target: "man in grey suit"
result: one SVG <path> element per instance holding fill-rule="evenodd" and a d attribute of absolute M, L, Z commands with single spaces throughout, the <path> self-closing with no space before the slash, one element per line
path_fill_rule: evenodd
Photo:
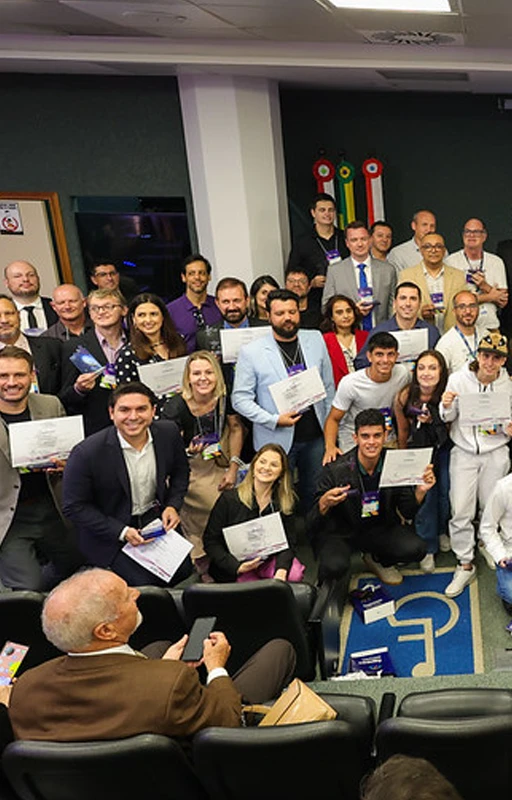
<path fill-rule="evenodd" d="M 345 240 L 350 256 L 339 263 L 329 265 L 322 300 L 323 308 L 332 295 L 341 294 L 350 297 L 356 304 L 363 317 L 363 330 L 370 330 L 378 324 L 388 319 L 392 314 L 394 293 L 396 286 L 396 274 L 394 269 L 388 262 L 374 259 L 370 256 L 371 237 L 364 223 L 360 221 L 354 221 L 345 228 Z"/>
<path fill-rule="evenodd" d="M 58 474 L 42 471 L 20 472 L 11 465 L 8 428 L 11 423 L 65 416 L 65 412 L 58 398 L 29 392 L 35 378 L 33 356 L 24 349 L 7 345 L 0 353 L 0 579 L 0 589 L 26 589 L 39 590 L 48 588 L 59 579 L 67 576 L 80 566 L 82 559 L 57 508 L 52 482 Z M 48 569 L 43 570 L 42 560 L 49 562 Z"/>

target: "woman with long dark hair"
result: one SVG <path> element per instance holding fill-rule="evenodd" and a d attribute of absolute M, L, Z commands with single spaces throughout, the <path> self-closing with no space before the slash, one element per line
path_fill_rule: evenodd
<path fill-rule="evenodd" d="M 278 283 L 274 277 L 270 275 L 262 275 L 255 279 L 250 288 L 250 306 L 249 315 L 258 319 L 264 320 L 268 320 L 268 312 L 266 308 L 266 299 L 269 293 L 274 290 L 280 288 Z"/>
<path fill-rule="evenodd" d="M 338 294 L 330 298 L 326 306 L 320 326 L 332 364 L 334 381 L 336 387 L 341 379 L 350 372 L 354 371 L 354 359 L 365 343 L 369 332 L 360 330 L 359 325 L 362 318 L 353 300 L 345 295 Z"/>

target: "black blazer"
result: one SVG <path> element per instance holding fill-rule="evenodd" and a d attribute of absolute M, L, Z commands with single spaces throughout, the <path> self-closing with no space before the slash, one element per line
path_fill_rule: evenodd
<path fill-rule="evenodd" d="M 68 414 L 82 414 L 84 418 L 84 425 L 85 435 L 88 436 L 111 425 L 108 407 L 110 391 L 100 386 L 100 377 L 97 378 L 95 386 L 90 392 L 78 394 L 73 387 L 76 380 L 81 373 L 69 359 L 79 345 L 84 346 L 97 360 L 100 364 L 105 365 L 107 360 L 93 328 L 79 337 L 75 337 L 66 342 L 62 343 L 62 388 L 59 397 Z"/>
<path fill-rule="evenodd" d="M 40 394 L 47 394 L 58 395 L 61 389 L 61 342 L 57 340 L 45 337 L 28 335 L 27 338 L 34 360 Z"/>
<path fill-rule="evenodd" d="M 59 318 L 54 310 L 51 305 L 51 298 L 41 296 L 41 299 L 45 316 L 47 322 L 47 326 L 49 327 L 57 322 Z"/>
<path fill-rule="evenodd" d="M 90 436 L 73 448 L 65 467 L 63 481 L 63 513 L 77 528 L 81 550 L 90 564 L 101 567 L 108 567 L 124 544 L 119 538 L 121 531 L 131 521 L 132 502 L 129 478 L 116 429 L 112 426 Z M 180 433 L 175 423 L 168 421 L 156 421 L 151 425 L 157 466 L 157 478 L 156 499 L 162 508 L 169 506 L 180 509 L 188 487 L 189 477 L 189 465 Z"/>

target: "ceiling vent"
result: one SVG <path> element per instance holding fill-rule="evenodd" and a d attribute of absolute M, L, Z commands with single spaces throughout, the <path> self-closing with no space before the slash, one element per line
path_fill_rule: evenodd
<path fill-rule="evenodd" d="M 365 31 L 361 30 L 360 33 L 371 43 L 376 44 L 399 45 L 430 46 L 447 46 L 464 45 L 464 40 L 462 34 L 448 34 L 436 32 L 414 31 Z"/>

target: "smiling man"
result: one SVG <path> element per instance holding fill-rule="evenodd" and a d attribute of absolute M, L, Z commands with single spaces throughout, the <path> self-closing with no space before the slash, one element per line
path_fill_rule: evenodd
<path fill-rule="evenodd" d="M 189 466 L 179 429 L 173 421 L 154 421 L 156 399 L 149 387 L 137 382 L 131 382 L 115 389 L 111 395 L 109 407 L 113 425 L 90 436 L 72 450 L 64 472 L 63 495 L 63 511 L 77 529 L 81 548 L 89 564 L 111 569 L 133 585 L 164 585 L 162 581 L 121 552 L 125 542 L 141 548 L 148 542 L 140 534 L 141 529 L 156 518 L 160 518 L 165 529 L 175 528 L 180 522 L 179 512 L 188 487 Z M 173 584 L 184 579 L 192 569 L 188 558 L 173 578 Z"/>
<path fill-rule="evenodd" d="M 5 284 L 13 298 L 20 315 L 20 326 L 23 331 L 38 335 L 56 322 L 58 318 L 56 313 L 51 304 L 50 298 L 40 296 L 40 280 L 36 268 L 27 261 L 14 261 L 4 269 Z"/>
<path fill-rule="evenodd" d="M 177 330 L 185 340 L 188 352 L 193 352 L 197 349 L 196 338 L 198 332 L 221 321 L 221 312 L 213 296 L 207 294 L 207 289 L 211 276 L 212 268 L 210 262 L 203 256 L 199 254 L 193 254 L 184 261 L 181 273 L 181 278 L 186 288 L 183 295 L 169 303 L 167 307 Z"/>
<path fill-rule="evenodd" d="M 425 556 L 425 543 L 416 533 L 413 525 L 403 525 L 403 519 L 412 520 L 427 492 L 435 483 L 432 465 L 425 471 L 422 484 L 414 488 L 408 487 L 378 488 L 384 459 L 383 451 L 386 439 L 386 422 L 380 411 L 374 408 L 367 408 L 356 415 L 354 422 L 353 447 L 346 453 L 323 467 L 318 484 L 313 508 L 308 518 L 308 527 L 311 534 L 315 553 L 319 561 L 319 581 L 342 579 L 349 570 L 351 554 L 355 551 L 363 552 L 366 567 L 377 575 L 382 582 L 393 585 L 400 584 L 403 579 L 395 564 L 418 562 Z"/>

